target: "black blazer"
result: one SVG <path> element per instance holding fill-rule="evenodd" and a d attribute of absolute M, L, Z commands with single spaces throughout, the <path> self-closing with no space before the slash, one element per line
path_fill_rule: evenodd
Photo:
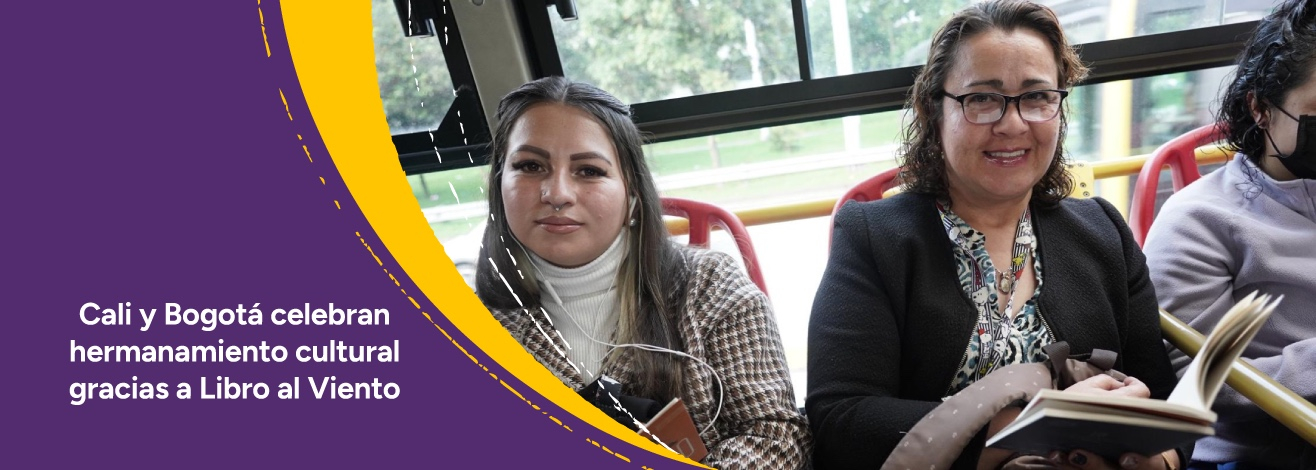
<path fill-rule="evenodd" d="M 961 288 L 954 263 L 953 248 L 930 195 L 906 193 L 878 201 L 847 204 L 835 215 L 830 257 L 813 305 L 809 328 L 807 413 L 815 438 L 815 464 L 818 469 L 873 468 L 883 462 L 908 429 L 937 405 L 948 389 L 976 325 L 977 310 Z M 1076 355 L 1098 347 L 1120 353 L 1116 368 L 1145 382 L 1155 398 L 1166 398 L 1177 381 L 1161 339 L 1156 298 L 1142 253 L 1120 214 L 1103 199 L 1067 199 L 1048 209 L 1033 203 L 1032 214 L 1043 281 L 1038 308 L 1058 341 L 1067 341 Z M 985 437 L 984 429 L 955 462 L 955 468 L 974 468 Z"/>

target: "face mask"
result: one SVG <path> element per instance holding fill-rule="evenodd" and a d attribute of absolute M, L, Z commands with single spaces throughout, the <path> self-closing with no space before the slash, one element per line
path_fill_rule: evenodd
<path fill-rule="evenodd" d="M 1282 165 L 1297 177 L 1305 179 L 1316 179 L 1316 116 L 1310 115 L 1303 115 L 1294 119 L 1299 122 L 1295 145 L 1292 151 L 1287 155 L 1277 152 L 1276 156 Z M 1267 130 L 1267 138 L 1271 140 L 1272 147 L 1278 148 Z M 1279 110 L 1292 119 L 1294 117 L 1281 109 Z"/>

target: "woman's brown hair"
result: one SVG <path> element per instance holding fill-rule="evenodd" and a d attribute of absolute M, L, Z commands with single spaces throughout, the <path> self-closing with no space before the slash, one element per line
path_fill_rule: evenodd
<path fill-rule="evenodd" d="M 1058 83 L 1061 88 L 1069 88 L 1086 77 L 1088 70 L 1066 39 L 1057 16 L 1046 6 L 1020 0 L 999 0 L 975 4 L 957 13 L 934 34 L 926 64 L 917 75 L 906 106 L 911 110 L 910 121 L 903 130 L 901 156 L 901 178 L 908 191 L 948 197 L 946 170 L 940 125 L 943 114 L 945 84 L 959 46 L 973 36 L 994 29 L 1010 32 L 1022 28 L 1036 31 L 1044 38 L 1053 51 L 1058 68 Z M 1046 204 L 1055 204 L 1068 195 L 1072 189 L 1073 181 L 1064 167 L 1063 146 L 1067 120 L 1062 110 L 1055 156 L 1045 174 L 1033 189 L 1033 199 Z"/>
<path fill-rule="evenodd" d="M 684 300 L 689 276 L 683 250 L 669 239 L 655 182 L 644 158 L 642 136 L 632 120 L 629 107 L 613 96 L 591 85 L 557 77 L 548 77 L 525 84 L 500 100 L 492 142 L 487 194 L 491 218 L 486 227 L 476 274 L 476 294 L 488 308 L 537 310 L 541 308 L 536 271 L 522 268 L 531 264 L 523 246 L 516 241 L 506 221 L 502 189 L 503 168 L 508 157 L 508 137 L 520 117 L 531 107 L 545 103 L 555 103 L 577 108 L 589 114 L 605 128 L 615 146 L 623 180 L 628 192 L 636 201 L 634 211 L 635 225 L 623 229 L 630 231 L 616 280 L 621 304 L 617 335 L 612 342 L 618 344 L 647 344 L 675 350 L 685 350 L 677 330 L 678 316 L 684 314 Z M 680 364 L 674 355 L 629 348 L 612 354 L 629 354 L 636 365 L 636 382 L 627 384 L 630 393 L 664 403 L 679 395 L 683 382 Z"/>

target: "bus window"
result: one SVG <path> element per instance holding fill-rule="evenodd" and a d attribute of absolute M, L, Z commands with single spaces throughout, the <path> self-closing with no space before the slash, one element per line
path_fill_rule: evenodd
<path fill-rule="evenodd" d="M 854 184 L 895 165 L 903 114 L 898 108 L 915 66 L 924 61 L 932 32 L 967 0 L 804 0 L 810 67 L 802 72 L 791 1 L 747 0 L 739 11 L 722 1 L 576 0 L 578 19 L 567 22 L 550 13 L 538 26 L 551 29 L 561 70 L 569 78 L 596 84 L 642 110 L 659 110 L 672 114 L 651 120 L 637 111 L 637 123 L 663 127 L 645 148 L 662 194 L 714 203 L 731 210 L 786 206 L 837 197 Z M 1108 69 L 1120 70 L 1073 89 L 1068 101 L 1067 153 L 1075 161 L 1095 161 L 1146 154 L 1173 136 L 1211 121 L 1221 81 L 1232 69 L 1224 66 L 1242 42 L 1229 43 L 1245 29 L 1216 26 L 1256 20 L 1274 6 L 1271 0 L 1169 0 L 1139 3 L 1108 0 L 1041 0 L 1057 12 L 1072 42 L 1078 44 L 1165 34 L 1143 42 L 1155 46 L 1179 38 L 1217 52 L 1151 70 L 1122 67 L 1125 42 L 1106 45 Z M 807 324 L 813 297 L 827 257 L 827 217 L 748 226 L 770 292 L 799 399 L 803 400 Z M 432 131 L 452 103 L 453 84 L 436 38 L 403 38 L 394 1 L 374 0 L 377 63 L 384 106 L 394 135 Z M 477 236 L 487 215 L 483 188 L 487 172 L 476 155 L 465 168 L 428 172 L 404 165 L 414 193 L 435 232 L 457 262 L 476 259 Z M 1127 209 L 1131 177 L 1101 180 L 1094 192 Z M 859 89 L 832 102 L 843 111 L 794 106 L 826 94 L 817 90 L 840 83 Z M 742 101 L 758 103 L 739 121 L 727 125 L 725 117 Z M 734 252 L 734 244 L 719 231 L 712 240 L 713 248 Z M 799 94 L 763 100 L 757 86 Z M 848 106 L 877 96 L 883 102 L 865 108 Z M 778 111 L 802 109 L 798 116 Z M 871 76 L 883 83 L 866 86 Z M 1211 33 L 1193 31 L 1211 26 Z M 1139 64 L 1152 59 L 1132 57 Z"/>
<path fill-rule="evenodd" d="M 439 42 L 433 37 L 405 37 L 399 22 L 398 13 L 392 0 L 373 0 L 372 15 L 376 67 L 379 78 L 380 95 L 392 134 L 433 130 L 453 101 L 453 86 Z"/>
<path fill-rule="evenodd" d="M 797 80 L 799 76 L 790 2 L 777 0 L 747 0 L 732 3 L 720 0 L 696 0 L 665 2 L 641 0 L 576 0 L 580 18 L 574 21 L 563 21 L 554 15 L 552 25 L 565 75 L 570 78 L 591 83 L 630 103 L 740 89 Z"/>

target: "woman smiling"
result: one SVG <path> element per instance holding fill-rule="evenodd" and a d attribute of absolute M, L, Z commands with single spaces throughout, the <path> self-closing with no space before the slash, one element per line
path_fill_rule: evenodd
<path fill-rule="evenodd" d="M 1066 41 L 1055 13 L 1044 6 L 1022 1 L 988 1 L 958 12 L 933 38 L 927 63 L 917 77 L 909 99 L 910 112 L 901 159 L 906 193 L 884 200 L 844 205 L 835 215 L 830 257 L 814 303 L 810 324 L 807 409 L 817 443 L 815 459 L 818 468 L 867 468 L 885 460 L 906 432 L 940 403 L 1005 365 L 1045 361 L 1044 347 L 1064 340 L 1076 354 L 1102 349 L 1119 353 L 1115 368 L 1132 376 L 1122 381 L 1103 374 L 1075 384 L 1071 390 L 1139 397 L 1166 397 L 1176 381 L 1160 338 L 1156 300 L 1143 258 L 1120 214 L 1107 201 L 1065 199 L 1073 184 L 1064 169 L 1065 97 L 1087 71 Z M 1127 455 L 1115 464 L 1081 450 L 1054 456 L 1021 456 L 982 447 L 985 438 L 1018 415 L 1018 407 L 1003 409 L 989 425 L 971 430 L 976 436 L 958 455 L 955 468 L 1079 466 L 1160 469 L 1176 466 L 1181 458 L 1173 450 L 1162 456 Z"/>

